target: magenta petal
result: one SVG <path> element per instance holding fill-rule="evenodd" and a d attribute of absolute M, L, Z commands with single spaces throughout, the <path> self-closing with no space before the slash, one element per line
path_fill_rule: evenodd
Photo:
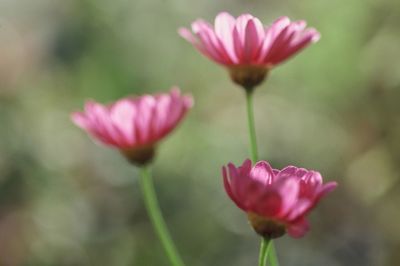
<path fill-rule="evenodd" d="M 290 178 L 282 179 L 278 181 L 276 189 L 279 191 L 280 196 L 282 199 L 282 205 L 279 216 L 285 216 L 296 203 L 297 202 L 300 188 L 299 187 L 299 183 L 297 178 L 292 177 Z"/>
<path fill-rule="evenodd" d="M 288 214 L 287 213 L 286 219 L 289 221 L 297 220 L 300 216 L 302 216 L 311 208 L 313 204 L 312 201 L 311 201 L 307 199 L 300 199 L 292 208 Z"/>
<path fill-rule="evenodd" d="M 323 181 L 322 178 L 321 174 L 318 172 L 314 171 L 310 170 L 312 171 L 308 171 L 307 174 L 302 177 L 305 182 L 317 185 L 322 184 Z"/>
<path fill-rule="evenodd" d="M 256 163 L 256 164 L 251 170 L 250 174 L 251 178 L 256 180 L 265 185 L 270 184 L 272 183 L 274 175 L 273 170 L 269 164 L 265 161 L 260 161 Z"/>
<path fill-rule="evenodd" d="M 278 192 L 271 189 L 267 189 L 262 196 L 259 196 L 257 204 L 254 209 L 256 213 L 261 215 L 268 219 L 273 219 L 277 215 L 280 213 L 282 207 L 283 201 L 282 197 Z"/>
<path fill-rule="evenodd" d="M 305 218 L 301 218 L 295 223 L 289 225 L 288 229 L 288 233 L 291 237 L 296 238 L 300 238 L 304 236 L 308 231 L 310 227 L 308 222 Z"/>
<path fill-rule="evenodd" d="M 252 167 L 252 163 L 250 159 L 246 159 L 239 168 L 239 174 L 242 176 L 250 176 L 250 172 Z"/>
<path fill-rule="evenodd" d="M 228 195 L 235 203 L 240 208 L 249 213 L 251 223 L 257 232 L 262 235 L 266 232 L 260 229 L 261 223 L 266 222 L 265 226 L 272 222 L 281 228 L 285 228 L 292 237 L 301 237 L 308 231 L 309 226 L 305 218 L 309 211 L 315 207 L 321 197 L 333 190 L 337 185 L 334 181 L 322 186 L 322 178 L 318 172 L 292 166 L 288 166 L 281 171 L 272 169 L 270 165 L 264 161 L 257 162 L 252 168 L 250 160 L 245 160 L 241 167 L 235 167 L 232 163 L 228 164 L 228 172 L 224 166 L 223 170 L 224 186 Z M 273 178 L 276 173 L 278 178 Z M 265 180 L 271 180 L 271 182 L 265 182 Z"/>
<path fill-rule="evenodd" d="M 297 167 L 293 166 L 288 166 L 286 167 L 280 171 L 279 172 L 276 176 L 277 179 L 285 178 L 295 176 L 297 169 Z"/>
<path fill-rule="evenodd" d="M 232 190 L 231 186 L 227 172 L 226 167 L 223 167 L 222 169 L 224 188 L 228 195 L 235 204 L 241 209 L 245 211 L 247 211 L 243 205 L 242 205 L 240 201 L 238 201 L 235 195 Z"/>
<path fill-rule="evenodd" d="M 319 199 L 331 192 L 338 186 L 337 182 L 331 182 L 327 183 L 322 186 L 321 187 L 317 193 L 317 198 Z"/>

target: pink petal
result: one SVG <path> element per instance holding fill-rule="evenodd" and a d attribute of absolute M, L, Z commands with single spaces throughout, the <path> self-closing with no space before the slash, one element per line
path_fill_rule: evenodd
<path fill-rule="evenodd" d="M 179 99 L 181 98 L 176 98 L 170 95 L 162 95 L 157 98 L 155 107 L 153 108 L 152 117 L 152 123 L 150 135 L 150 139 L 155 139 L 159 136 L 164 136 L 169 133 L 177 122 L 182 112 L 182 103 Z"/>
<path fill-rule="evenodd" d="M 179 28 L 178 31 L 179 35 L 185 39 L 189 42 L 193 44 L 200 52 L 208 57 L 210 57 L 209 53 L 208 52 L 204 46 L 197 38 L 193 36 L 192 32 L 186 28 Z"/>
<path fill-rule="evenodd" d="M 233 63 L 238 63 L 238 59 L 234 49 L 233 34 L 233 30 L 235 26 L 235 19 L 229 13 L 225 12 L 222 12 L 216 16 L 215 23 L 215 32 L 216 36 L 217 36 L 229 57 Z"/>
<path fill-rule="evenodd" d="M 198 40 L 197 40 L 189 29 L 182 27 L 178 29 L 178 33 L 182 38 L 186 39 L 186 40 L 194 45 L 196 45 L 198 44 Z"/>
<path fill-rule="evenodd" d="M 276 38 L 275 37 L 274 43 L 270 50 L 266 59 L 266 61 L 270 62 L 272 64 L 276 64 L 280 62 L 280 58 L 281 58 L 287 54 L 290 50 L 290 45 L 293 39 L 298 33 L 303 31 L 306 25 L 305 21 L 298 21 L 290 23 Z"/>
<path fill-rule="evenodd" d="M 235 27 L 237 30 L 239 35 L 239 39 L 242 45 L 244 45 L 246 36 L 246 28 L 249 21 L 250 20 L 254 17 L 253 16 L 249 14 L 242 14 L 237 18 Z"/>
<path fill-rule="evenodd" d="M 227 171 L 225 166 L 223 167 L 222 168 L 223 179 L 224 185 L 225 191 L 226 191 L 228 195 L 235 204 L 241 209 L 245 211 L 247 211 L 243 205 L 237 199 L 232 190 L 228 175 L 227 176 Z"/>
<path fill-rule="evenodd" d="M 123 145 L 129 146 L 136 142 L 134 127 L 134 121 L 137 114 L 135 106 L 132 102 L 126 99 L 123 99 L 114 104 L 110 111 L 110 118 L 114 126 L 120 134 L 121 140 L 126 143 Z"/>
<path fill-rule="evenodd" d="M 304 236 L 308 231 L 310 228 L 309 224 L 305 218 L 300 218 L 296 223 L 290 224 L 290 226 L 288 228 L 288 233 L 291 237 L 296 238 L 300 238 Z"/>
<path fill-rule="evenodd" d="M 135 130 L 136 130 L 135 134 L 137 138 L 139 145 L 143 145 L 150 141 L 151 133 L 151 126 L 153 115 L 153 111 L 157 103 L 154 97 L 150 95 L 145 95 L 140 98 L 137 103 L 137 110 L 140 115 L 137 116 L 135 122 Z"/>
<path fill-rule="evenodd" d="M 262 184 L 267 185 L 272 183 L 274 175 L 273 172 L 273 170 L 269 164 L 265 161 L 259 161 L 251 170 L 250 174 L 251 178 L 258 181 Z"/>
<path fill-rule="evenodd" d="M 166 93 L 154 96 L 150 95 L 146 95 L 136 98 L 127 98 L 120 100 L 113 104 L 105 106 L 92 101 L 86 102 L 84 113 L 75 113 L 71 115 L 72 120 L 80 127 L 87 131 L 91 135 L 105 144 L 111 145 L 123 150 L 128 149 L 142 148 L 143 145 L 150 145 L 159 140 L 176 127 L 187 111 L 193 104 L 192 96 L 181 96 L 180 92 L 178 88 L 173 88 L 170 93 Z"/>
<path fill-rule="evenodd" d="M 86 130 L 91 129 L 91 125 L 90 121 L 89 121 L 84 113 L 79 112 L 75 112 L 71 114 L 71 118 L 74 123 L 81 128 Z"/>
<path fill-rule="evenodd" d="M 287 59 L 298 52 L 302 49 L 309 45 L 309 44 L 317 42 L 320 38 L 320 34 L 314 29 L 309 29 L 302 33 L 298 33 L 302 35 L 301 36 L 297 36 L 290 42 L 292 43 L 288 45 L 287 49 L 284 54 L 281 55 L 275 59 L 273 60 L 281 62 Z"/>
<path fill-rule="evenodd" d="M 270 64 L 274 63 L 273 59 L 285 48 L 285 43 L 288 39 L 289 35 L 293 33 L 291 29 L 291 23 L 290 25 L 283 29 L 276 37 L 270 47 L 269 50 L 264 59 L 264 61 L 269 63 Z"/>
<path fill-rule="evenodd" d="M 311 184 L 315 185 L 319 185 L 322 184 L 322 177 L 320 173 L 315 171 L 309 171 L 305 170 L 306 174 L 302 176 L 300 176 L 305 182 Z"/>
<path fill-rule="evenodd" d="M 239 168 L 238 171 L 239 169 L 239 174 L 242 176 L 249 176 L 250 174 L 251 169 L 252 167 L 252 163 L 250 159 L 246 159 Z"/>
<path fill-rule="evenodd" d="M 290 221 L 297 220 L 300 216 L 304 216 L 307 211 L 313 206 L 313 204 L 310 200 L 306 199 L 301 199 L 295 204 L 285 218 L 286 219 Z"/>
<path fill-rule="evenodd" d="M 286 167 L 280 171 L 279 172 L 276 176 L 277 179 L 285 178 L 295 176 L 297 169 L 297 167 L 293 166 L 288 166 Z"/>
<path fill-rule="evenodd" d="M 118 133 L 111 122 L 108 108 L 105 107 L 97 103 L 88 101 L 85 106 L 85 111 L 87 115 L 91 122 L 93 131 L 99 139 L 106 144 L 117 146 L 125 144 L 120 140 Z"/>
<path fill-rule="evenodd" d="M 266 29 L 265 38 L 264 38 L 262 46 L 259 53 L 258 59 L 257 63 L 264 63 L 266 62 L 265 58 L 269 52 L 270 49 L 273 44 L 276 37 L 280 34 L 283 29 L 287 27 L 290 23 L 290 19 L 287 17 L 282 17 L 277 20 L 269 27 Z"/>
<path fill-rule="evenodd" d="M 258 202 L 259 198 L 262 194 L 264 186 L 260 186 L 260 182 L 250 177 L 246 168 L 248 167 L 246 165 L 248 161 L 245 161 L 242 167 L 237 168 L 231 163 L 228 164 L 228 169 L 231 186 L 232 191 L 236 198 L 244 208 L 248 209 L 256 203 Z"/>
<path fill-rule="evenodd" d="M 206 22 L 202 20 L 196 20 L 192 25 L 192 29 L 194 33 L 198 36 L 206 51 L 208 56 L 219 63 L 224 64 L 231 64 L 230 58 L 225 55 L 220 43 L 210 25 Z"/>
<path fill-rule="evenodd" d="M 295 175 L 300 179 L 302 178 L 310 172 L 307 169 L 303 168 L 297 168 Z"/>
<path fill-rule="evenodd" d="M 317 193 L 317 198 L 318 200 L 334 190 L 338 186 L 337 182 L 329 182 L 320 187 L 320 188 Z"/>
<path fill-rule="evenodd" d="M 274 51 L 273 55 L 269 59 L 273 64 L 277 64 L 283 61 L 297 52 L 302 48 L 309 44 L 314 37 L 313 35 L 309 35 L 308 31 L 304 31 L 306 24 L 304 21 L 297 21 L 288 26 L 287 31 L 285 36 L 282 36 L 282 39 L 280 39 L 280 48 Z M 302 36 L 306 36 L 305 38 Z"/>
<path fill-rule="evenodd" d="M 286 215 L 296 203 L 298 199 L 300 187 L 299 189 L 299 183 L 297 179 L 292 177 L 293 178 L 287 178 L 279 180 L 275 188 L 279 193 L 282 200 L 282 204 L 281 208 L 280 213 L 279 215 L 282 217 Z"/>
<path fill-rule="evenodd" d="M 264 33 L 262 29 L 262 25 L 259 21 L 258 19 L 254 18 L 249 20 L 248 21 L 248 22 L 245 29 L 245 36 L 243 48 L 244 49 L 243 54 L 242 63 L 247 64 L 245 63 L 249 64 L 255 61 L 255 56 L 257 53 L 259 49 L 261 41 L 264 37 Z M 260 30 L 261 28 L 261 32 L 260 34 Z"/>
<path fill-rule="evenodd" d="M 248 21 L 253 18 L 250 14 L 243 14 L 237 18 L 235 26 L 233 32 L 233 37 L 234 49 L 240 63 L 243 63 L 244 53 L 244 48 L 246 37 L 246 29 Z"/>
<path fill-rule="evenodd" d="M 282 198 L 280 194 L 278 192 L 271 189 L 266 189 L 263 194 L 258 197 L 258 202 L 253 207 L 255 212 L 260 215 L 264 216 L 264 217 L 273 219 L 277 218 L 276 216 L 280 213 L 282 206 Z"/>

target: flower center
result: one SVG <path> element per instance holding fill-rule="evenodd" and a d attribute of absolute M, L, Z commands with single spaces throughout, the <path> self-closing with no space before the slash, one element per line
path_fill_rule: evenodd
<path fill-rule="evenodd" d="M 248 215 L 248 219 L 250 222 L 254 230 L 260 235 L 271 239 L 276 238 L 283 236 L 286 232 L 286 226 L 283 224 L 274 220 L 263 217 L 249 211 Z"/>
<path fill-rule="evenodd" d="M 145 165 L 152 161 L 153 158 L 155 154 L 155 149 L 154 145 L 147 145 L 145 146 L 128 149 L 121 149 L 120 152 L 132 163 L 136 165 L 141 166 Z"/>
<path fill-rule="evenodd" d="M 267 75 L 270 68 L 271 67 L 265 66 L 258 66 L 244 65 L 242 66 L 233 66 L 229 68 L 230 75 L 232 80 L 243 87 L 247 90 L 251 90 L 258 85 L 264 80 Z"/>

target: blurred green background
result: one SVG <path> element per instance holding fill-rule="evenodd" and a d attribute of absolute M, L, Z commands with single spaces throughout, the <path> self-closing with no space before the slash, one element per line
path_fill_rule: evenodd
<path fill-rule="evenodd" d="M 225 10 L 237 15 L 247 12 L 257 15 L 266 25 L 284 14 L 294 19 L 305 19 L 322 33 L 322 40 L 274 70 L 266 83 L 256 90 L 255 109 L 260 154 L 277 168 L 290 164 L 316 169 L 328 180 L 337 180 L 341 186 L 323 201 L 310 218 L 312 229 L 306 237 L 296 241 L 286 236 L 276 241 L 282 266 L 393 266 L 400 265 L 400 44 L 400 0 L 275 1 L 241 0 L 197 1 L 176 0 L 0 0 L 0 266 L 104 265 L 167 266 L 167 261 L 149 222 L 137 184 L 138 172 L 114 150 L 96 145 L 70 121 L 69 112 L 82 108 L 85 99 L 92 98 L 106 103 L 127 95 L 165 91 L 175 84 L 194 95 L 196 104 L 184 123 L 161 145 L 154 169 L 156 187 L 167 222 L 188 266 L 256 266 L 259 240 L 247 224 L 245 215 L 230 202 L 222 187 L 220 167 L 228 162 L 241 163 L 248 155 L 244 92 L 231 83 L 225 70 L 202 56 L 176 34 L 177 29 L 200 17 L 211 21 L 218 12 Z"/>

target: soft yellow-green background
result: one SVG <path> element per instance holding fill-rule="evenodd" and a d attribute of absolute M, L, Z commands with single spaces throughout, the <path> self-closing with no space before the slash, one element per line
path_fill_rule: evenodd
<path fill-rule="evenodd" d="M 338 180 L 339 188 L 322 202 L 310 217 L 312 231 L 299 241 L 284 237 L 276 241 L 282 266 L 400 266 L 400 51 L 400 2 L 396 0 L 288 0 L 284 1 L 234 0 L 202 1 L 182 0 L 0 0 L 0 266 L 92 265 L 97 266 L 168 266 L 167 261 L 148 220 L 137 184 L 137 170 L 129 165 L 116 151 L 96 145 L 70 121 L 69 112 L 82 108 L 85 99 L 92 98 L 106 103 L 127 95 L 164 91 L 175 85 L 194 95 L 197 104 L 182 125 L 161 145 L 154 169 L 156 187 L 167 222 L 188 266 L 256 266 L 259 239 L 248 226 L 245 217 L 226 196 L 221 183 L 220 167 L 227 162 L 241 163 L 248 155 L 247 135 L 243 91 L 231 83 L 225 70 L 202 56 L 176 34 L 177 29 L 200 17 L 211 21 L 219 11 L 226 10 L 236 15 L 249 11 L 267 24 L 283 14 L 295 19 L 305 19 L 322 33 L 321 41 L 274 70 L 268 79 L 256 92 L 255 109 L 260 154 L 277 168 L 292 164 L 319 170 L 326 180 Z"/>

